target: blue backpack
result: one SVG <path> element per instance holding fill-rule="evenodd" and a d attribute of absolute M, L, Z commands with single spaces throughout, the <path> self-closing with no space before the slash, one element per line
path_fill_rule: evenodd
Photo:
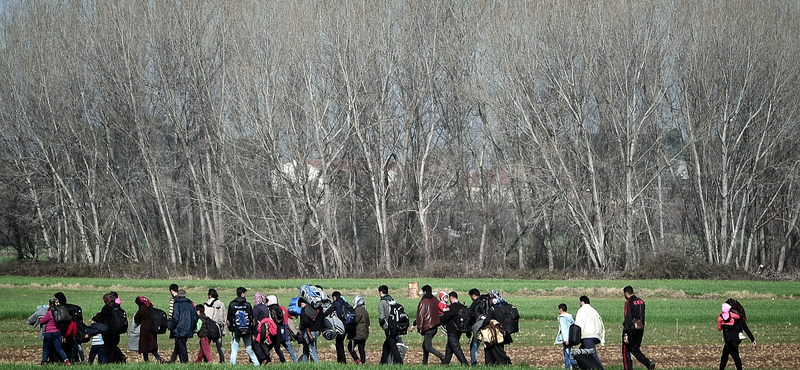
<path fill-rule="evenodd" d="M 246 304 L 233 305 L 234 311 L 233 317 L 235 321 L 231 323 L 231 331 L 238 333 L 240 335 L 247 335 L 251 333 L 251 321 L 250 314 L 248 311 L 248 305 Z"/>

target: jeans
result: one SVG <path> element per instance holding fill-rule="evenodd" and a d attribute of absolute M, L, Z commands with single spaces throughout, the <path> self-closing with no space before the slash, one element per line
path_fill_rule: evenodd
<path fill-rule="evenodd" d="M 575 361 L 571 359 L 570 353 L 572 346 L 568 346 L 563 344 L 562 343 L 565 362 L 565 368 L 566 370 L 570 370 L 571 366 L 576 369 L 580 369 Z"/>
<path fill-rule="evenodd" d="M 250 334 L 242 335 L 236 333 L 232 333 L 231 349 L 230 364 L 236 364 L 237 353 L 239 346 L 239 341 L 241 338 L 244 342 L 246 352 L 255 366 L 260 366 L 259 361 L 252 349 L 252 340 Z"/>
<path fill-rule="evenodd" d="M 224 364 L 225 360 L 223 344 L 222 340 L 224 339 L 220 338 L 213 342 L 217 345 L 216 346 L 219 357 L 219 362 Z"/>
<path fill-rule="evenodd" d="M 44 333 L 42 352 L 42 363 L 46 363 L 48 360 L 50 348 L 51 345 L 55 347 L 55 349 L 61 357 L 63 361 L 67 361 L 68 357 L 62 347 L 61 342 L 61 332 L 56 332 L 54 333 Z"/>
<path fill-rule="evenodd" d="M 319 331 L 312 331 L 310 336 L 304 332 L 303 335 L 305 342 L 303 345 L 303 354 L 301 358 L 301 362 L 308 362 L 309 358 L 315 362 L 320 362 L 317 350 L 317 339 L 319 335 Z"/>
<path fill-rule="evenodd" d="M 469 365 L 461 348 L 460 343 L 461 333 L 454 331 L 452 332 L 448 331 L 447 338 L 447 345 L 442 364 L 447 366 L 451 361 L 454 354 L 461 365 Z"/>
<path fill-rule="evenodd" d="M 72 348 L 71 358 L 71 362 L 75 363 L 76 362 L 81 362 L 81 363 L 85 361 L 84 352 L 84 351 L 80 343 L 79 344 L 75 338 L 73 338 L 74 344 Z"/>
<path fill-rule="evenodd" d="M 478 344 L 477 333 L 473 332 L 472 337 L 470 343 L 470 353 L 471 365 L 477 365 L 478 363 L 478 348 L 479 348 Z"/>
<path fill-rule="evenodd" d="M 293 347 L 290 341 L 285 341 L 287 342 L 283 342 L 279 343 L 286 349 L 293 361 L 293 362 L 297 362 L 298 361 L 298 357 L 296 352 Z"/>

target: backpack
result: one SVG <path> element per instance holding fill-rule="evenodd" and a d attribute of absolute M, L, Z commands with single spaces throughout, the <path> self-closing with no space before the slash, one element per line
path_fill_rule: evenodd
<path fill-rule="evenodd" d="M 246 335 L 251 333 L 250 328 L 250 323 L 251 321 L 250 314 L 247 309 L 249 305 L 243 304 L 238 305 L 234 305 L 234 316 L 233 314 L 234 322 L 230 324 L 232 325 L 231 330 L 238 333 L 240 335 Z"/>
<path fill-rule="evenodd" d="M 511 334 L 519 332 L 519 313 L 516 307 L 512 303 L 504 302 L 497 306 L 503 316 L 504 322 L 501 324 L 505 330 L 506 334 Z"/>
<path fill-rule="evenodd" d="M 458 311 L 458 315 L 455 319 L 455 326 L 459 333 L 468 333 L 472 331 L 471 326 L 474 320 L 475 320 L 473 311 L 466 306 L 462 306 Z"/>
<path fill-rule="evenodd" d="M 356 326 L 356 316 L 354 307 L 348 303 L 345 302 L 342 307 L 343 316 L 339 318 L 343 321 L 345 326 Z"/>
<path fill-rule="evenodd" d="M 222 331 L 219 325 L 209 317 L 205 317 L 205 326 L 207 326 L 207 336 L 209 340 L 214 341 L 219 340 L 222 336 Z"/>
<path fill-rule="evenodd" d="M 68 310 L 72 319 L 76 321 L 77 322 L 83 322 L 82 308 L 80 306 L 73 304 L 66 304 L 62 305 L 65 306 Z"/>
<path fill-rule="evenodd" d="M 154 307 L 150 307 L 150 314 L 149 329 L 151 333 L 158 334 L 165 334 L 169 325 L 166 312 L 160 309 Z"/>
<path fill-rule="evenodd" d="M 271 344 L 270 336 L 274 336 L 277 335 L 277 327 L 274 321 L 270 317 L 266 317 L 260 321 L 256 331 L 255 340 L 258 344 Z"/>
<path fill-rule="evenodd" d="M 203 318 L 199 318 L 199 319 L 202 323 L 199 330 L 197 332 L 197 337 L 200 338 L 207 338 L 209 334 L 209 323 L 207 319 L 207 317 Z"/>
<path fill-rule="evenodd" d="M 268 306 L 270 314 L 270 316 L 273 320 L 277 326 L 282 326 L 284 323 L 284 313 L 280 306 L 276 304 L 275 304 Z"/>
<path fill-rule="evenodd" d="M 582 330 L 581 327 L 573 323 L 569 326 L 567 340 L 568 341 L 570 345 L 576 345 L 580 343 L 581 343 Z"/>
<path fill-rule="evenodd" d="M 344 324 L 340 318 L 334 314 L 333 316 L 325 317 L 324 320 L 324 326 L 323 335 L 326 339 L 330 340 L 334 339 L 337 335 L 341 335 L 345 334 L 345 328 Z"/>
<path fill-rule="evenodd" d="M 290 315 L 295 316 L 299 316 L 302 314 L 302 310 L 299 306 L 298 302 L 300 298 L 301 297 L 295 297 L 290 300 L 290 304 L 287 308 L 288 310 Z"/>
<path fill-rule="evenodd" d="M 398 302 L 393 300 L 388 303 L 390 308 L 389 313 L 387 320 L 391 336 L 406 335 L 409 327 L 409 318 L 403 306 Z"/>
<path fill-rule="evenodd" d="M 62 324 L 67 323 L 73 319 L 67 307 L 59 305 L 56 305 L 52 310 L 52 315 L 54 320 L 56 324 Z"/>
<path fill-rule="evenodd" d="M 79 343 L 85 343 L 91 340 L 91 335 L 89 335 L 86 331 L 87 326 L 84 322 L 80 321 L 76 321 L 76 333 L 75 340 Z"/>
<path fill-rule="evenodd" d="M 330 304 L 331 301 L 327 294 L 321 289 L 315 286 L 307 284 L 300 287 L 300 293 L 302 298 L 310 305 L 314 308 L 319 308 Z"/>
<path fill-rule="evenodd" d="M 122 307 L 117 305 L 112 308 L 112 313 L 109 325 L 108 323 L 110 332 L 120 335 L 127 332 L 128 326 L 127 313 Z"/>
<path fill-rule="evenodd" d="M 488 313 L 490 306 L 490 298 L 488 294 L 481 294 L 476 299 L 477 303 L 475 306 L 474 315 L 474 319 L 477 320 L 477 318 Z M 470 323 L 474 325 L 474 322 Z"/>

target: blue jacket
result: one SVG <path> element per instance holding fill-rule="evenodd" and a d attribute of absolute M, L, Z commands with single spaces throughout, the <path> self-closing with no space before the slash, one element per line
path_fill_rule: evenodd
<path fill-rule="evenodd" d="M 197 325 L 198 317 L 196 310 L 191 300 L 187 298 L 177 298 L 174 303 L 173 314 L 169 327 L 171 339 L 176 338 L 191 338 Z"/>

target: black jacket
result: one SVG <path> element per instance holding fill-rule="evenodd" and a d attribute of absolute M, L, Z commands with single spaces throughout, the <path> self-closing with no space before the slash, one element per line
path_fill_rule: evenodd
<path fill-rule="evenodd" d="M 228 327 L 232 332 L 235 329 L 231 326 L 235 323 L 235 314 L 237 310 L 233 307 L 244 305 L 246 306 L 245 311 L 247 311 L 250 321 L 248 324 L 251 329 L 255 327 L 253 319 L 254 319 L 252 305 L 247 301 L 245 297 L 237 297 L 229 303 L 227 314 L 227 323 Z"/>
<path fill-rule="evenodd" d="M 302 312 L 299 329 L 301 331 L 305 331 L 306 328 L 313 332 L 314 331 L 322 331 L 324 324 L 324 317 L 323 313 L 321 309 L 317 309 L 308 304 L 306 304 Z"/>
<path fill-rule="evenodd" d="M 442 324 L 446 326 L 448 336 L 452 334 L 461 334 L 457 329 L 456 324 L 459 319 L 459 311 L 466 306 L 458 302 L 454 302 L 449 305 L 449 310 L 444 313 L 441 319 Z"/>
<path fill-rule="evenodd" d="M 643 300 L 632 294 L 627 300 L 625 304 L 624 311 L 624 320 L 623 325 L 625 330 L 634 330 L 633 321 L 634 318 L 638 318 L 642 320 L 642 324 L 645 324 L 645 304 Z"/>
<path fill-rule="evenodd" d="M 498 305 L 492 305 L 486 315 L 486 318 L 484 322 L 484 327 L 488 325 L 492 319 L 496 320 L 498 322 L 502 325 L 505 323 L 505 318 L 503 314 L 502 310 L 498 309 Z M 513 342 L 511 335 L 507 333 L 504 333 L 504 344 L 509 344 Z M 508 304 L 504 302 L 500 304 Z"/>

